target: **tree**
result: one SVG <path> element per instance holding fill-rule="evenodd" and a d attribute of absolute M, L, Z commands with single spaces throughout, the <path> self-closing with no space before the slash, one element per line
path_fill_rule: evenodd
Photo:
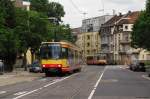
<path fill-rule="evenodd" d="M 147 0 L 146 9 L 146 11 L 142 11 L 138 19 L 134 25 L 133 28 L 133 32 L 131 34 L 131 38 L 132 40 L 131 45 L 135 48 L 141 48 L 146 49 L 150 51 L 150 45 L 149 41 L 150 43 L 150 37 L 149 39 L 150 35 L 150 31 L 149 33 L 150 29 L 150 0 Z"/>
<path fill-rule="evenodd" d="M 30 40 L 29 46 L 35 49 L 38 49 L 41 43 L 45 38 L 46 36 L 47 38 L 48 32 L 48 20 L 47 19 L 48 17 L 43 14 L 39 13 L 35 11 L 30 11 L 29 15 L 30 17 L 30 30 L 31 36 L 30 34 L 30 38 L 29 42 Z"/>
<path fill-rule="evenodd" d="M 48 17 L 53 17 L 57 18 L 57 21 L 59 22 L 63 21 L 61 19 L 62 16 L 63 18 L 65 14 L 63 6 L 61 4 L 54 2 L 50 2 L 47 6 L 47 13 Z"/>
<path fill-rule="evenodd" d="M 29 48 L 36 50 L 38 49 L 40 45 L 44 38 L 45 37 L 47 37 L 47 30 L 48 32 L 47 27 L 48 20 L 44 20 L 40 18 L 47 18 L 47 17 L 35 11 L 29 11 L 23 10 L 19 8 L 16 8 L 16 25 L 15 32 L 17 35 L 19 43 L 19 48 L 18 50 L 20 53 L 24 53 L 23 64 L 23 65 L 25 68 L 26 71 L 26 53 Z"/>
<path fill-rule="evenodd" d="M 66 40 L 72 42 L 74 42 L 75 41 L 71 32 L 70 26 L 68 24 L 66 25 L 61 24 L 63 25 L 59 24 L 61 25 L 55 25 L 51 24 L 51 26 L 49 28 L 49 32 L 47 40 L 50 40 L 48 41 L 53 40 L 55 39 L 55 35 L 56 35 L 56 41 Z"/>
<path fill-rule="evenodd" d="M 147 0 L 146 3 L 146 13 L 149 14 L 150 14 L 150 0 Z"/>
<path fill-rule="evenodd" d="M 14 62 L 15 64 L 16 54 L 17 49 L 16 45 L 17 47 L 17 42 L 15 38 L 16 38 L 13 30 L 15 26 L 15 12 L 14 7 L 11 1 L 9 0 L 1 0 L 0 3 L 0 59 L 1 57 L 4 61 L 5 65 L 5 69 L 9 71 L 12 71 L 13 67 Z"/>
<path fill-rule="evenodd" d="M 39 12 L 44 13 L 46 14 L 47 12 L 47 8 L 48 0 L 31 0 L 31 10 Z"/>

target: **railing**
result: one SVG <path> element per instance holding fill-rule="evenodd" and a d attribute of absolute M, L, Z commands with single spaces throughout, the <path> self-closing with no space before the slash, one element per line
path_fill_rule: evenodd
<path fill-rule="evenodd" d="M 121 49 L 119 51 L 120 54 L 126 54 L 127 52 L 127 50 Z"/>
<path fill-rule="evenodd" d="M 120 43 L 123 44 L 127 44 L 131 43 L 131 40 L 120 40 Z"/>

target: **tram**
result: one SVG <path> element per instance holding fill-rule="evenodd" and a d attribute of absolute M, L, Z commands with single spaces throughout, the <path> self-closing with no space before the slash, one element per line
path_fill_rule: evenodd
<path fill-rule="evenodd" d="M 87 65 L 106 65 L 107 63 L 106 57 L 102 54 L 95 54 L 97 55 L 93 55 L 89 56 L 91 55 L 87 56 L 86 61 Z"/>
<path fill-rule="evenodd" d="M 50 75 L 53 72 L 57 72 L 61 74 L 68 73 L 70 73 L 76 70 L 80 71 L 81 69 L 82 60 L 82 56 L 81 52 L 79 48 L 73 44 L 69 42 L 63 41 L 59 41 L 61 42 L 42 42 L 40 49 L 40 57 L 42 69 L 46 76 Z"/>

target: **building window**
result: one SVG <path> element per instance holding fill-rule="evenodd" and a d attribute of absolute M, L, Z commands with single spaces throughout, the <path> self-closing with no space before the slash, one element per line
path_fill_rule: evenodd
<path fill-rule="evenodd" d="M 87 47 L 91 46 L 90 45 L 90 43 L 87 43 Z"/>
<path fill-rule="evenodd" d="M 126 31 L 128 28 L 128 26 L 125 26 Z"/>
<path fill-rule="evenodd" d="M 90 35 L 87 35 L 87 39 L 89 40 L 90 39 Z"/>
<path fill-rule="evenodd" d="M 87 50 L 87 54 L 90 54 L 90 52 L 91 51 Z"/>

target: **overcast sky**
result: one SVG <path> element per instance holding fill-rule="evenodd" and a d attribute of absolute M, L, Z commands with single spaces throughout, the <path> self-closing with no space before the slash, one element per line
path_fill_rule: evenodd
<path fill-rule="evenodd" d="M 63 19 L 64 23 L 66 24 L 70 24 L 70 25 L 72 28 L 79 27 L 81 26 L 82 22 L 83 19 L 86 18 L 94 17 L 103 15 L 104 14 L 113 14 L 113 8 L 115 11 L 117 15 L 120 12 L 125 13 L 129 11 L 129 10 L 134 11 L 139 11 L 145 9 L 145 4 L 146 0 L 48 0 L 51 1 L 58 2 L 62 4 L 66 13 L 64 18 Z M 86 15 L 85 17 L 83 14 L 80 14 L 84 12 L 88 13 Z M 102 10 L 104 7 L 104 13 Z"/>

